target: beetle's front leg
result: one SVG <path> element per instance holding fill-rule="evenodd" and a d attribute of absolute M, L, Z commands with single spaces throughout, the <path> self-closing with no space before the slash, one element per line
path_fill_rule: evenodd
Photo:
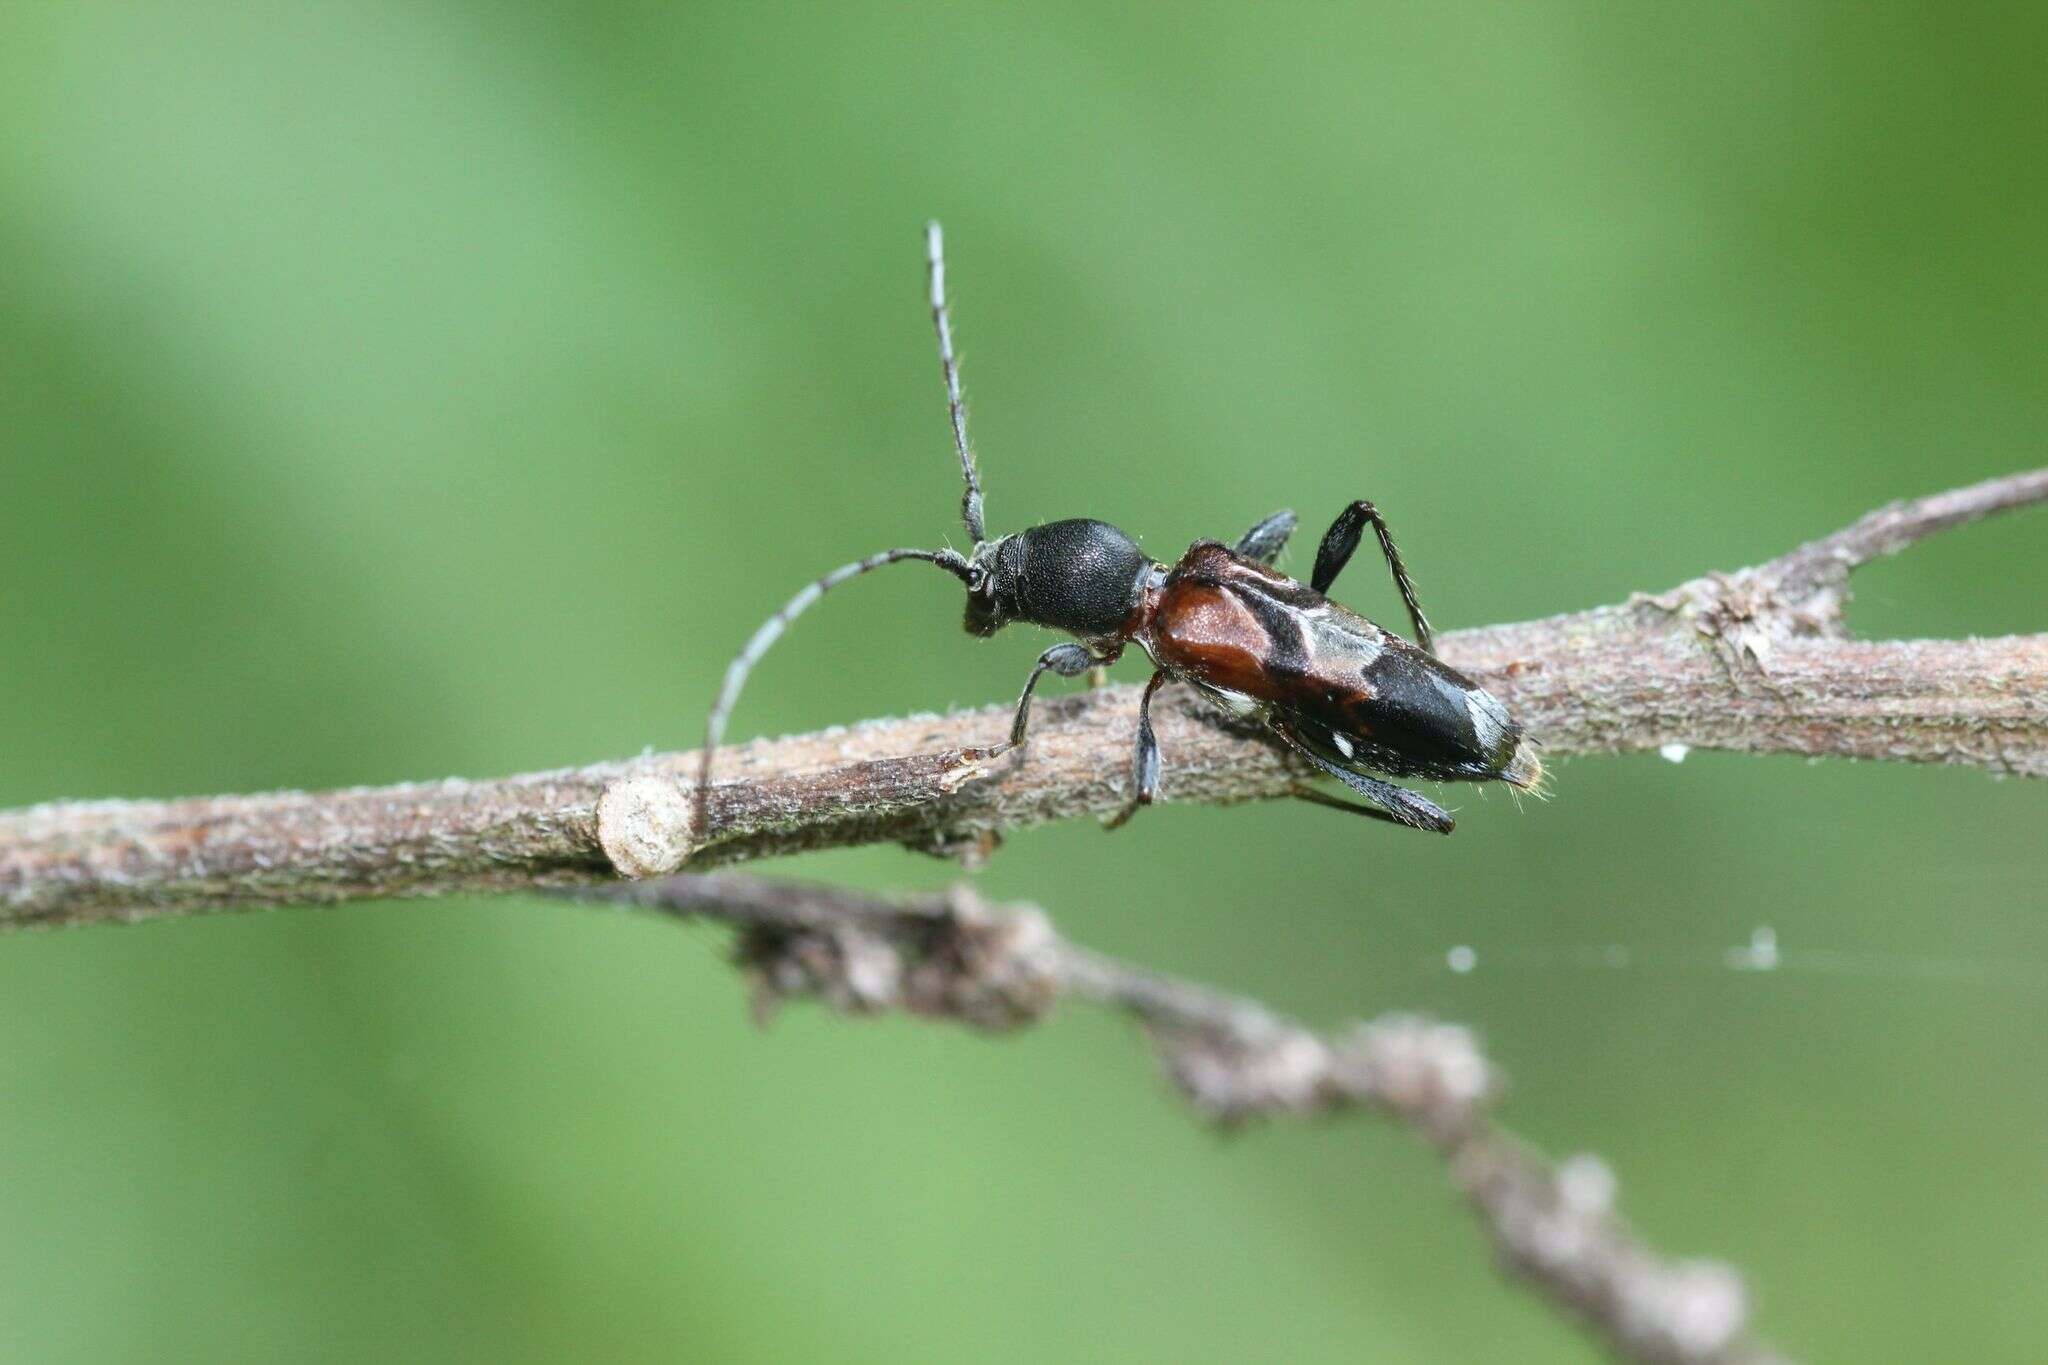
<path fill-rule="evenodd" d="M 966 750 L 966 756 L 972 761 L 987 761 L 1022 745 L 1026 737 L 1031 707 L 1037 684 L 1045 672 L 1052 671 L 1063 677 L 1079 676 L 1100 663 L 1114 661 L 1101 659 L 1084 645 L 1070 642 L 1052 646 L 1039 657 L 1026 681 L 1017 706 L 1010 736 L 1006 742 L 990 748 Z"/>

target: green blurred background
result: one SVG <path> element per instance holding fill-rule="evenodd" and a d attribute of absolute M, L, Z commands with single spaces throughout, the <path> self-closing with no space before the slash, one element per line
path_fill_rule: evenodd
<path fill-rule="evenodd" d="M 993 525 L 1088 513 L 1129 526 L 1158 555 L 1293 505 L 1311 538 L 1354 495 L 1388 508 L 1436 620 L 1447 628 L 1578 608 L 1764 558 L 1884 501 L 2043 462 L 2048 419 L 2042 11 L 1859 6 L 759 7 L 644 4 L 22 4 L 0 14 L 0 804 L 486 775 L 690 745 L 726 658 L 760 617 L 811 574 L 872 549 L 957 535 L 957 492 L 921 291 L 920 222 L 943 218 Z M 0 1353 L 10 1359 L 1589 1360 L 1585 1342 L 1496 1273 L 1431 1158 L 1369 1119 L 1215 1137 L 1191 1124 L 1121 1023 L 1081 1012 L 1014 1042 L 800 1010 L 757 1034 L 715 934 L 515 898 L 291 912 L 0 941 Z M 1041 898 L 1076 938 L 1328 1020 L 1412 1007 L 1475 1023 L 1514 1080 L 1508 1120 L 1554 1151 L 1599 1150 L 1656 1242 L 1749 1271 L 1766 1333 L 1816 1360 L 2039 1360 L 2048 1331 L 2048 789 L 1953 771 L 1700 755 L 1565 761 L 1548 806 L 1455 791 L 1456 838 L 1406 836 L 1304 808 L 1160 809 L 1112 840 L 1083 824 L 1016 835 L 980 881 L 994 896 Z M 909 571 L 857 585 L 791 634 L 735 717 L 739 736 L 1010 697 L 1039 641 L 960 635 L 956 587 Z M 1859 576 L 1853 622 L 1868 634 L 1990 633 L 2048 627 L 2048 513 L 1951 535 Z M 943 885 L 947 865 L 879 848 L 777 868 L 874 887 Z M 1760 924 L 1775 928 L 1787 965 L 1769 976 L 1720 965 Z M 1382 616 L 1392 597 L 1370 565 L 1347 591 Z"/>

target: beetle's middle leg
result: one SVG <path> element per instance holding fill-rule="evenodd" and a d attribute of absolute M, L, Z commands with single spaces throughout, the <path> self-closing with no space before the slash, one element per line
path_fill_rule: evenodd
<path fill-rule="evenodd" d="M 1264 519 L 1245 532 L 1234 547 L 1234 554 L 1267 567 L 1272 567 L 1299 522 L 1292 510 L 1282 510 Z"/>
<path fill-rule="evenodd" d="M 1368 523 L 1373 527 L 1414 630 L 1414 642 L 1430 653 L 1435 653 L 1431 630 L 1418 601 L 1414 587 L 1384 519 L 1374 504 L 1365 499 L 1350 504 L 1333 522 L 1319 547 L 1310 584 L 1314 591 L 1325 594 L 1351 558 Z"/>
<path fill-rule="evenodd" d="M 1132 776 L 1133 794 L 1128 803 L 1118 812 L 1102 823 L 1106 831 L 1120 828 L 1142 807 L 1151 804 L 1157 795 L 1161 779 L 1160 751 L 1149 713 L 1153 696 L 1169 676 L 1163 669 L 1155 672 L 1142 691 L 1138 711 L 1138 726 L 1133 758 Z"/>

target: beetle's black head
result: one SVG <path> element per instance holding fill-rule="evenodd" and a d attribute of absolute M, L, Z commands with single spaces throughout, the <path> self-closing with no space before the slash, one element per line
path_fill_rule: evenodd
<path fill-rule="evenodd" d="M 964 627 L 972 634 L 987 637 L 1013 621 L 1025 621 L 1090 639 L 1118 635 L 1130 619 L 1151 563 L 1125 532 L 1093 519 L 1069 519 L 1034 527 L 979 547 L 972 562 Z"/>

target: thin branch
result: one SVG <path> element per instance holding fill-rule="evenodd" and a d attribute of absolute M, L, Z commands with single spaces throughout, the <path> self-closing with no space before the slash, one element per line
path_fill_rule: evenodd
<path fill-rule="evenodd" d="M 696 770 L 688 752 L 487 781 L 454 780 L 322 793 L 50 804 L 0 815 L 0 926 L 15 927 L 189 914 L 212 909 L 547 886 L 740 862 L 779 854 L 886 841 L 973 858 L 1009 829 L 1116 810 L 1124 803 L 1137 688 L 1116 686 L 1044 703 L 1029 748 L 984 770 L 960 751 L 997 742 L 1008 727 L 1008 708 L 878 721 L 721 751 L 706 840 L 676 786 Z M 2048 776 L 2048 634 L 1951 641 L 1849 640 L 1842 619 L 1849 570 L 1943 529 L 2048 498 L 2048 470 L 2034 470 L 1884 509 L 1758 568 L 1704 577 L 1621 605 L 1441 637 L 1443 655 L 1496 692 L 1552 756 L 1687 747 L 1960 764 L 2027 776 Z M 1303 774 L 1269 739 L 1231 727 L 1177 688 L 1166 689 L 1152 712 L 1166 759 L 1164 800 L 1227 802 L 1285 796 Z"/>
<path fill-rule="evenodd" d="M 1205 1118 L 1228 1125 L 1263 1117 L 1320 1115 L 1361 1108 L 1384 1114 L 1422 1138 L 1441 1156 L 1508 1268 L 1627 1359 L 1664 1365 L 1756 1365 L 1779 1358 L 1748 1334 L 1748 1299 L 1737 1272 L 1717 1262 L 1667 1260 L 1645 1245 L 1614 1209 L 1617 1182 L 1604 1162 L 1585 1154 L 1553 1164 L 1490 1118 L 1501 1080 L 1468 1029 L 1399 1014 L 1324 1034 L 1247 1001 L 1070 945 L 1036 906 L 990 907 L 963 885 L 944 895 L 884 899 L 842 889 L 715 874 L 586 889 L 576 897 L 725 922 L 739 930 L 734 957 L 753 982 L 758 1015 L 794 998 L 816 998 L 850 1015 L 897 1010 L 993 1032 L 1035 1024 L 1063 997 L 1121 1010 L 1141 1024 L 1178 1089 Z"/>
<path fill-rule="evenodd" d="M 1892 555 L 1933 534 L 1974 522 L 1990 515 L 2048 499 L 2048 468 L 1992 480 L 1912 501 L 1894 503 L 1869 514 L 1840 532 L 1813 542 L 1775 562 L 1777 576 L 1790 595 L 1809 594 L 1824 587 L 1838 590 L 1851 570 L 1875 559 Z M 1834 614 L 1839 617 L 1839 596 L 1834 605 Z"/>

